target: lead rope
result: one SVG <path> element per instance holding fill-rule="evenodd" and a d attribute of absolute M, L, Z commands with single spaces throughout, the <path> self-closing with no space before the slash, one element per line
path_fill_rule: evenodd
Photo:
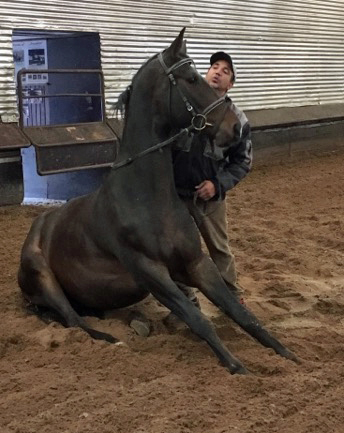
<path fill-rule="evenodd" d="M 188 127 L 183 129 L 178 133 L 168 139 L 153 146 L 141 152 L 137 153 L 134 157 L 130 157 L 116 164 L 113 164 L 111 168 L 113 169 L 117 169 L 123 166 L 131 164 L 134 161 L 138 158 L 139 158 L 156 150 L 158 150 L 166 146 L 176 140 L 181 136 L 184 134 L 189 134 L 192 128 L 192 124 Z"/>

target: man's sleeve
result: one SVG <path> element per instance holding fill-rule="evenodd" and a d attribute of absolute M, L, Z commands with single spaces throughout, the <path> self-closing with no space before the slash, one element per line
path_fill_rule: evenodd
<path fill-rule="evenodd" d="M 217 175 L 217 179 L 219 191 L 220 194 L 231 189 L 248 174 L 252 166 L 252 151 L 251 132 L 249 123 L 246 121 L 238 135 L 239 135 L 238 139 L 234 141 L 234 143 L 230 145 L 225 158 L 221 163 Z"/>

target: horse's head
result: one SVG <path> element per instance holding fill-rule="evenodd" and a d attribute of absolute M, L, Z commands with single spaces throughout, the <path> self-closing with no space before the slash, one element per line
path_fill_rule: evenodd
<path fill-rule="evenodd" d="M 186 53 L 186 45 L 184 38 L 185 27 L 183 28 L 179 35 L 165 51 L 157 56 L 162 68 L 162 72 L 169 78 L 165 82 L 165 84 L 157 88 L 160 113 L 164 115 L 166 124 L 173 130 L 190 126 L 197 130 L 201 130 L 208 135 L 216 139 L 218 146 L 233 139 L 235 132 L 235 128 L 239 121 L 234 112 L 228 109 L 229 104 L 226 98 L 219 98 L 215 92 L 201 75 L 197 71 L 192 60 Z"/>
<path fill-rule="evenodd" d="M 184 129 L 200 131 L 215 139 L 218 145 L 229 142 L 234 138 L 239 120 L 232 110 L 228 110 L 228 102 L 225 97 L 219 99 L 215 92 L 197 71 L 192 60 L 186 53 L 186 44 L 183 38 L 185 30 L 185 27 L 167 49 L 147 61 L 136 74 L 121 101 L 126 111 L 122 143 L 130 142 L 130 146 L 121 146 L 122 153 L 130 155 L 127 161 L 131 161 L 135 158 L 168 144 Z M 158 144 L 147 149 L 147 145 L 153 142 Z M 129 163 L 125 161 L 114 165 L 119 166 Z"/>

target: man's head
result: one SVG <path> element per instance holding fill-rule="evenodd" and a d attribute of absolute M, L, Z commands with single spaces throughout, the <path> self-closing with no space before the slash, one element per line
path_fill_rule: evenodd
<path fill-rule="evenodd" d="M 217 92 L 219 96 L 223 96 L 229 89 L 233 87 L 236 78 L 235 73 L 235 69 L 230 55 L 222 51 L 220 51 L 213 54 L 210 59 L 210 63 L 211 65 L 205 77 L 206 80 L 211 87 Z"/>

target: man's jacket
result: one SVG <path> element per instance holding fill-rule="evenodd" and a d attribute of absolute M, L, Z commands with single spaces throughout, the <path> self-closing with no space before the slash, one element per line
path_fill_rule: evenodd
<path fill-rule="evenodd" d="M 187 151 L 178 149 L 173 152 L 174 173 L 176 189 L 180 196 L 185 197 L 193 197 L 196 191 L 195 187 L 205 180 L 210 180 L 215 184 L 216 193 L 212 200 L 221 200 L 225 198 L 225 193 L 236 185 L 239 181 L 243 179 L 250 170 L 252 165 L 252 152 L 251 133 L 249 124 L 245 114 L 238 109 L 232 102 L 231 108 L 237 116 L 240 122 L 240 127 L 237 128 L 234 139 L 226 145 L 220 147 L 210 141 L 209 138 L 203 135 L 195 135 L 192 141 L 191 146 Z"/>

